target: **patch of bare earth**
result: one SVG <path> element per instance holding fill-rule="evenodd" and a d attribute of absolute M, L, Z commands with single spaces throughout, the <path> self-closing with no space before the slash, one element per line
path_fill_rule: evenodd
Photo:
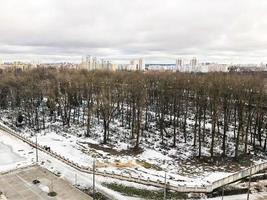
<path fill-rule="evenodd" d="M 141 154 L 143 151 L 143 149 L 139 148 L 138 149 L 134 148 L 132 148 L 125 150 L 117 151 L 119 150 L 114 149 L 114 146 L 109 144 L 104 146 L 99 144 L 95 144 L 87 142 L 80 142 L 81 144 L 86 145 L 87 145 L 88 148 L 91 148 L 96 150 L 100 150 L 104 152 L 111 154 L 109 155 L 121 156 L 125 155 L 134 156 Z"/>

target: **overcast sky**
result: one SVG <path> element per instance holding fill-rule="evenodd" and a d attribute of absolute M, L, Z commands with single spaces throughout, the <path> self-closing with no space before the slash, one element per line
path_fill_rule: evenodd
<path fill-rule="evenodd" d="M 177 57 L 190 58 L 195 55 L 200 61 L 209 61 L 241 63 L 254 63 L 267 62 L 267 0 L 0 0 L 0 58 L 5 61 L 14 60 L 65 61 L 81 61 L 81 56 L 86 54 L 120 60 L 143 57 L 149 60 L 157 60 L 162 59 L 168 61 Z"/>

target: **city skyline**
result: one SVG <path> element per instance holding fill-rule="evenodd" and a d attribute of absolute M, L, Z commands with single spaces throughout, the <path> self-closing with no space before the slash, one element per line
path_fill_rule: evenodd
<path fill-rule="evenodd" d="M 260 0 L 256 2 L 251 0 L 221 1 L 202 0 L 198 1 L 172 0 L 163 3 L 159 0 L 135 1 L 127 1 L 117 0 L 109 2 L 103 0 L 97 1 L 60 1 L 45 0 L 23 2 L 16 0 L 10 0 L 1 4 L 0 13 L 1 26 L 0 49 L 0 59 L 7 61 L 21 60 L 26 61 L 38 60 L 42 62 L 80 62 L 82 55 L 93 55 L 121 62 L 141 57 L 149 61 L 164 62 L 175 61 L 176 58 L 183 57 L 188 60 L 196 56 L 200 61 L 207 62 L 230 63 L 267 63 L 266 36 L 267 31 L 267 15 L 264 9 L 267 5 L 266 1 Z"/>

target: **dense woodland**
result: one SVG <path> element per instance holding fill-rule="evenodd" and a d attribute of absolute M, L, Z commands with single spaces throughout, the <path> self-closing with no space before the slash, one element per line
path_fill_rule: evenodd
<path fill-rule="evenodd" d="M 119 72 L 74 70 L 36 69 L 31 71 L 19 72 L 3 72 L 0 76 L 0 110 L 8 110 L 16 112 L 15 121 L 36 130 L 45 129 L 48 122 L 59 121 L 61 126 L 68 127 L 73 124 L 86 127 L 84 137 L 91 137 L 92 119 L 96 119 L 103 127 L 102 142 L 105 144 L 110 142 L 110 124 L 117 120 L 121 127 L 131 130 L 131 137 L 135 148 L 140 148 L 140 140 L 145 130 L 153 136 L 155 127 L 150 124 L 155 123 L 163 146 L 175 147 L 179 143 L 187 143 L 194 146 L 201 158 L 204 142 L 208 142 L 210 157 L 215 156 L 214 146 L 219 143 L 222 156 L 227 156 L 227 144 L 230 140 L 234 142 L 234 154 L 236 158 L 241 155 L 247 154 L 252 150 L 266 151 L 267 145 L 267 101 L 266 80 L 263 74 L 218 73 L 198 74 L 163 72 Z M 194 122 L 189 124 L 188 119 Z"/>

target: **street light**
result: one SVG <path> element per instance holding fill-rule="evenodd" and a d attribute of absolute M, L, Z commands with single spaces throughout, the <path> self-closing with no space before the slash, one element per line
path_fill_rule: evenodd
<path fill-rule="evenodd" d="M 93 200 L 95 200 L 95 167 L 96 169 L 95 163 L 95 159 L 94 157 L 93 164 Z"/>
<path fill-rule="evenodd" d="M 167 174 L 165 170 L 165 179 L 164 184 L 165 182 L 164 193 L 164 200 L 166 200 L 167 192 Z"/>
<path fill-rule="evenodd" d="M 224 200 L 224 186 L 222 186 L 222 200 Z"/>
<path fill-rule="evenodd" d="M 252 165 L 253 165 L 251 160 L 250 172 L 249 179 L 248 189 L 247 194 L 247 200 L 249 200 L 250 194 L 250 187 L 251 181 L 252 169 Z"/>
<path fill-rule="evenodd" d="M 38 131 L 36 128 L 35 135 L 35 141 L 36 155 L 36 164 L 38 164 L 38 142 L 37 135 Z"/>

